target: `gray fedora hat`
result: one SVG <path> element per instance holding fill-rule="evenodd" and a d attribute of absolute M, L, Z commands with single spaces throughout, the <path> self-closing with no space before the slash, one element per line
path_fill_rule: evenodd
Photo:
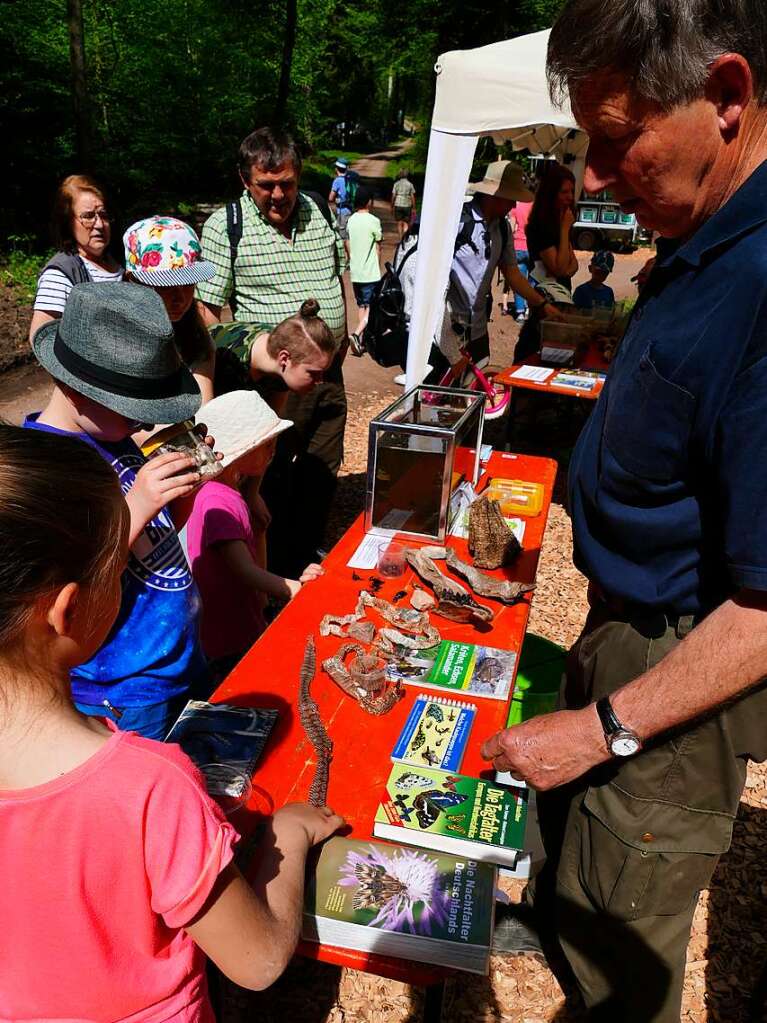
<path fill-rule="evenodd" d="M 35 356 L 55 380 L 125 417 L 147 423 L 173 423 L 192 418 L 201 405 L 201 394 L 193 375 L 183 363 L 175 344 L 173 329 L 161 298 L 154 290 L 131 283 L 83 283 L 72 288 L 62 317 L 39 328 L 31 342 Z"/>

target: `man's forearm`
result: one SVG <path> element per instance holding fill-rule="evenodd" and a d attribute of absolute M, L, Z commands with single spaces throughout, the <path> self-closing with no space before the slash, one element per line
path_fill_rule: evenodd
<path fill-rule="evenodd" d="M 658 664 L 616 692 L 611 699 L 617 717 L 644 740 L 711 713 L 729 701 L 741 695 L 767 675 L 767 595 L 751 591 L 744 591 L 715 610 Z"/>
<path fill-rule="evenodd" d="M 645 741 L 713 713 L 723 705 L 747 692 L 767 675 L 767 595 L 746 590 L 714 611 L 658 664 L 610 695 L 611 702 L 618 720 Z M 583 709 L 545 714 L 490 736 L 483 745 L 482 755 L 493 762 L 497 770 L 508 771 L 541 791 L 565 784 L 611 758 L 593 702 Z"/>

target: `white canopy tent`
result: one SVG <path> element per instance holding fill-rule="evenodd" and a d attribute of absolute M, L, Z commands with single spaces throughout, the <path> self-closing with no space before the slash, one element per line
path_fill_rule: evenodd
<path fill-rule="evenodd" d="M 567 103 L 559 110 L 550 101 L 545 71 L 548 30 L 468 51 L 452 51 L 441 56 L 436 64 L 437 84 L 423 196 L 414 299 L 407 364 L 407 388 L 414 386 L 425 376 L 431 344 L 443 314 L 445 294 L 464 195 L 479 137 L 490 136 L 497 142 L 511 142 L 514 148 L 574 162 L 571 169 L 581 178 L 588 137 L 578 129 Z"/>

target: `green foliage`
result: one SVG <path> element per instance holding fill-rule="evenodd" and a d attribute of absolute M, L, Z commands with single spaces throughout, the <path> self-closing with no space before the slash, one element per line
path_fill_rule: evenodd
<path fill-rule="evenodd" d="M 29 250 L 34 241 L 34 236 L 10 236 L 8 240 L 11 249 L 0 260 L 0 285 L 6 288 L 11 288 L 15 293 L 15 300 L 18 305 L 30 305 L 34 298 L 38 276 L 42 267 L 52 255 L 51 251 L 44 255 L 32 254 Z"/>
<path fill-rule="evenodd" d="M 67 0 L 5 0 L 0 8 L 0 40 L 5 58 L 0 66 L 0 125 L 6 153 L 6 189 L 0 215 L 0 238 L 24 232 L 45 240 L 52 195 L 66 173 L 90 171 L 105 184 L 118 217 L 118 229 L 140 216 L 175 209 L 187 216 L 197 201 L 214 202 L 238 193 L 235 156 L 241 137 L 273 117 L 282 60 L 287 0 L 154 0 L 82 0 L 92 152 L 88 165 L 77 153 L 70 88 Z M 404 115 L 423 125 L 405 163 L 418 177 L 425 165 L 436 57 L 445 50 L 483 45 L 551 22 L 560 0 L 412 0 L 397 5 L 389 0 L 297 0 L 297 26 L 285 125 L 297 135 L 307 153 L 305 185 L 326 192 L 342 140 L 351 160 L 401 136 Z"/>

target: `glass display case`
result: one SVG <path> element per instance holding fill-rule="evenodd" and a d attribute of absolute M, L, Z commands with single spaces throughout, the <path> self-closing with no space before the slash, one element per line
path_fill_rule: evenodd
<path fill-rule="evenodd" d="M 370 422 L 365 517 L 365 529 L 386 536 L 398 533 L 444 541 L 447 531 L 451 496 L 461 482 L 466 481 L 476 485 L 479 476 L 485 401 L 484 394 L 435 386 L 419 385 L 401 397 Z"/>

